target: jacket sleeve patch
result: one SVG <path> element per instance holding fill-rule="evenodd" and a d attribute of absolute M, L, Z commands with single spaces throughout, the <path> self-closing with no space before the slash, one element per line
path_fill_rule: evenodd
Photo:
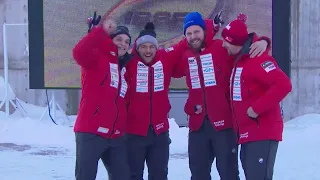
<path fill-rule="evenodd" d="M 166 48 L 165 51 L 168 52 L 173 51 L 175 49 L 172 47 L 168 47 L 170 48 Z"/>
<path fill-rule="evenodd" d="M 276 68 L 275 64 L 271 61 L 266 61 L 260 65 L 262 66 L 262 67 L 267 73 L 271 71 L 276 69 Z"/>

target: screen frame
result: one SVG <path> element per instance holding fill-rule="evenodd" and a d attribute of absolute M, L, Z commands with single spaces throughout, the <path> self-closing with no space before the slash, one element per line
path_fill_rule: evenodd
<path fill-rule="evenodd" d="M 81 89 L 81 87 L 45 87 L 44 70 L 44 48 L 43 5 L 43 0 L 38 0 L 34 1 L 28 1 L 28 16 L 29 44 L 29 89 Z M 291 43 L 291 38 L 290 34 L 291 26 L 291 0 L 286 1 L 272 0 L 272 53 L 273 57 L 277 60 L 279 66 L 290 78 L 291 74 L 291 53 L 290 49 Z M 187 89 L 182 89 L 170 88 L 170 92 L 187 92 Z M 40 8 L 43 11 L 39 11 Z"/>

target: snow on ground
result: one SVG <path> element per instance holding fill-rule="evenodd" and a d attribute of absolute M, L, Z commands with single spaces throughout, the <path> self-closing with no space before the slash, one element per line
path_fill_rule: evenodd
<path fill-rule="evenodd" d="M 21 179 L 30 180 L 67 180 L 74 179 L 75 146 L 73 130 L 71 126 L 74 122 L 76 116 L 71 116 L 64 120 L 61 112 L 57 112 L 56 120 L 59 125 L 54 125 L 47 115 L 40 121 L 41 114 L 47 109 L 23 103 L 22 105 L 28 114 L 28 117 L 21 117 L 20 113 L 16 112 L 7 119 L 4 113 L 0 111 L 0 172 L 1 180 L 17 180 Z M 319 154 L 320 144 L 320 115 L 316 114 L 311 114 L 299 117 L 285 124 L 284 141 L 280 144 L 275 169 L 274 180 L 320 180 L 320 158 Z M 171 118 L 170 123 L 170 135 L 172 140 L 170 161 L 169 166 L 169 180 L 185 180 L 190 179 L 190 173 L 188 168 L 187 147 L 187 142 L 188 128 L 179 128 Z M 100 162 L 97 180 L 107 180 L 107 174 L 102 164 Z M 212 172 L 213 179 L 218 179 L 218 175 L 213 165 Z M 241 178 L 244 179 L 243 174 L 241 170 Z"/>

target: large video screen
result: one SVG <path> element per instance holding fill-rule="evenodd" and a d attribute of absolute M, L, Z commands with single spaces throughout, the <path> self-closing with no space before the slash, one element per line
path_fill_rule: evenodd
<path fill-rule="evenodd" d="M 110 16 L 116 20 L 119 25 L 124 25 L 128 27 L 133 38 L 136 38 L 140 30 L 142 30 L 146 22 L 151 21 L 155 23 L 157 37 L 162 47 L 167 47 L 173 45 L 183 38 L 183 21 L 184 17 L 188 12 L 195 11 L 200 11 L 205 18 L 213 18 L 218 12 L 222 10 L 224 19 L 226 24 L 236 18 L 239 13 L 245 13 L 248 17 L 247 23 L 250 32 L 255 32 L 260 36 L 265 36 L 272 37 L 272 0 L 247 0 L 243 1 L 235 0 L 136 0 L 78 0 L 74 1 L 60 0 L 38 0 L 29 3 L 29 33 L 39 32 L 37 35 L 30 36 L 30 88 L 35 89 L 52 88 L 57 89 L 80 88 L 80 68 L 73 59 L 72 54 L 72 50 L 75 45 L 87 32 L 87 19 L 95 11 L 105 17 Z M 181 79 L 173 79 L 171 85 L 171 89 L 187 89 L 183 78 Z M 220 39 L 220 33 L 215 37 Z M 33 51 L 32 48 L 39 48 Z"/>

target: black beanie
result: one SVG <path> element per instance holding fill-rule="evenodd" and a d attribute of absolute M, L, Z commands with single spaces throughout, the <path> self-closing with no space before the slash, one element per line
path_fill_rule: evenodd
<path fill-rule="evenodd" d="M 110 34 L 110 36 L 112 39 L 118 35 L 122 34 L 126 34 L 129 38 L 130 40 L 130 45 L 131 43 L 131 37 L 129 33 L 129 29 L 125 26 L 117 26 L 116 30 Z"/>
<path fill-rule="evenodd" d="M 144 43 L 151 43 L 155 45 L 157 49 L 158 47 L 158 43 L 156 39 L 156 35 L 155 28 L 154 24 L 152 22 L 148 22 L 145 26 L 143 30 L 141 31 L 140 32 L 138 38 L 137 37 L 136 43 L 137 49 L 138 47 L 138 46 Z"/>

